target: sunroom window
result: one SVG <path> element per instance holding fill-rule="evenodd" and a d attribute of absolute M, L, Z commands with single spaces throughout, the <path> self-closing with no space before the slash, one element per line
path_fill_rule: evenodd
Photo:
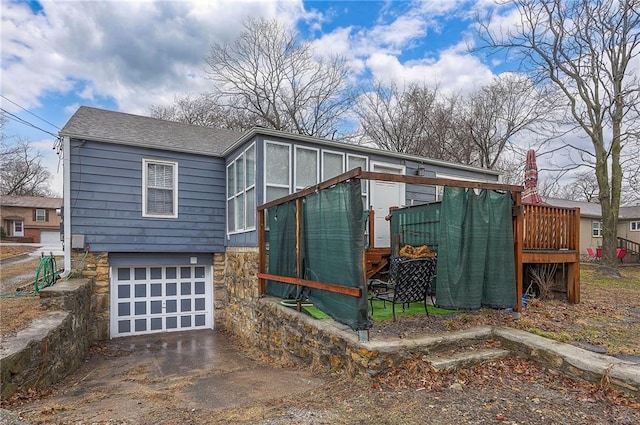
<path fill-rule="evenodd" d="M 338 176 L 344 172 L 344 155 L 343 153 L 328 151 L 323 151 L 322 181 L 325 181 L 331 178 Z"/>
<path fill-rule="evenodd" d="M 318 149 L 295 146 L 295 190 L 298 191 L 310 186 L 316 185 L 319 181 L 319 153 Z"/>
<path fill-rule="evenodd" d="M 291 172 L 290 145 L 276 142 L 266 142 L 265 147 L 265 203 L 290 194 L 290 178 Z"/>
<path fill-rule="evenodd" d="M 227 214 L 228 232 L 240 232 L 255 229 L 256 210 L 255 193 L 255 145 L 252 145 L 227 165 Z"/>

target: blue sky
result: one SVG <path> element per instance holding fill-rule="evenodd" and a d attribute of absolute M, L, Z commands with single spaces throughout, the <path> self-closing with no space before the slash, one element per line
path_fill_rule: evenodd
<path fill-rule="evenodd" d="M 474 39 L 472 28 L 476 12 L 483 12 L 490 0 L 363 1 L 241 0 L 191 1 L 56 1 L 25 2 L 2 0 L 2 97 L 0 101 L 3 109 L 55 135 L 80 105 L 85 105 L 144 115 L 151 105 L 171 104 L 175 95 L 205 92 L 211 83 L 203 74 L 204 59 L 211 43 L 232 40 L 238 33 L 242 19 L 248 17 L 275 18 L 295 26 L 304 37 L 313 41 L 318 52 L 343 54 L 362 80 L 373 77 L 385 82 L 425 82 L 450 92 L 464 92 L 487 82 L 497 73 L 510 70 L 509 65 L 467 50 Z M 9 119 L 5 134 L 28 139 L 42 152 L 46 165 L 54 175 L 53 189 L 61 194 L 62 174 L 53 147 L 55 137 Z M 510 18 L 506 13 L 502 22 L 508 22 Z"/>

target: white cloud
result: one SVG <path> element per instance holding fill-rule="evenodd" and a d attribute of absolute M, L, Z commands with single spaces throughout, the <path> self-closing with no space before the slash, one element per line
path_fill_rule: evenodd
<path fill-rule="evenodd" d="M 123 111 L 138 113 L 145 112 L 149 105 L 168 98 L 173 100 L 173 94 L 203 91 L 209 82 L 203 77 L 202 66 L 209 47 L 214 40 L 223 42 L 232 39 L 241 29 L 240 21 L 249 16 L 277 17 L 282 21 L 294 22 L 305 13 L 301 1 L 185 1 L 167 2 L 127 1 L 63 2 L 46 0 L 41 2 L 43 10 L 35 16 L 25 3 L 3 2 L 2 31 L 2 91 L 4 95 L 27 108 L 40 106 L 38 99 L 48 92 L 63 94 L 79 89 L 82 98 L 93 99 L 99 96 L 113 98 Z"/>
<path fill-rule="evenodd" d="M 488 83 L 494 76 L 491 70 L 473 55 L 462 52 L 459 46 L 440 52 L 437 58 L 428 58 L 401 63 L 396 56 L 381 54 L 373 54 L 367 61 L 367 65 L 376 79 L 388 83 L 392 81 L 407 83 L 411 82 L 424 83 L 438 88 L 445 94 L 469 92 L 484 84 Z"/>

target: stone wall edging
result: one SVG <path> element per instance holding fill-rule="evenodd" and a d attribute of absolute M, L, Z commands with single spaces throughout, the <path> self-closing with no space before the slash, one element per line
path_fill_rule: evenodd
<path fill-rule="evenodd" d="M 4 340 L 0 352 L 0 373 L 2 385 L 1 399 L 7 399 L 17 392 L 32 388 L 43 389 L 61 380 L 81 365 L 87 355 L 92 339 L 89 331 L 91 319 L 90 313 L 91 293 L 90 283 L 84 278 L 60 282 L 40 291 L 41 303 L 48 311 L 35 319 L 29 327 Z"/>
<path fill-rule="evenodd" d="M 604 381 L 613 387 L 636 397 L 640 397 L 640 365 L 595 353 L 570 345 L 550 340 L 516 329 L 487 326 L 454 333 L 433 335 L 409 340 L 388 341 L 376 340 L 361 342 L 355 332 L 332 321 L 315 319 L 304 313 L 280 304 L 278 298 L 266 297 L 256 301 L 257 319 L 255 332 L 240 335 L 271 356 L 288 362 L 305 364 L 332 372 L 343 371 L 353 376 L 357 374 L 374 376 L 399 365 L 406 360 L 471 340 L 499 338 L 516 354 L 539 361 L 542 365 L 571 377 L 598 384 Z M 243 326 L 236 326 L 236 331 Z"/>

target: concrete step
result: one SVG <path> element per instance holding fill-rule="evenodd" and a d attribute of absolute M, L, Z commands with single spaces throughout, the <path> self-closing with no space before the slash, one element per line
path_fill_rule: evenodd
<path fill-rule="evenodd" d="M 431 364 L 436 369 L 440 371 L 446 371 L 469 367 L 476 364 L 488 361 L 506 357 L 510 354 L 509 350 L 493 348 L 486 349 L 479 349 L 477 350 L 454 353 L 444 356 L 425 356 L 423 359 Z"/>

